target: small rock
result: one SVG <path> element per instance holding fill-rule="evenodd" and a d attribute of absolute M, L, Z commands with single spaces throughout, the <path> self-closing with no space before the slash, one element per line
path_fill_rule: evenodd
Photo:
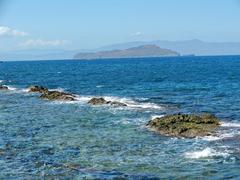
<path fill-rule="evenodd" d="M 94 105 L 101 105 L 106 104 L 109 102 L 107 101 L 103 98 L 95 98 L 95 97 L 91 99 L 88 103 Z"/>
<path fill-rule="evenodd" d="M 1 85 L 0 86 L 0 90 L 9 90 L 9 88 L 7 86 Z"/>
<path fill-rule="evenodd" d="M 115 101 L 111 101 L 107 103 L 114 106 L 128 106 L 124 103 L 123 103 Z"/>
<path fill-rule="evenodd" d="M 44 91 L 42 95 L 41 94 L 40 98 L 51 100 L 56 100 L 71 101 L 75 101 L 75 96 L 71 94 L 63 92 L 55 91 Z"/>
<path fill-rule="evenodd" d="M 105 105 L 106 104 L 114 106 L 128 106 L 126 104 L 116 101 L 108 101 L 101 97 L 99 98 L 93 97 L 95 98 L 93 98 L 89 101 L 88 102 L 89 104 L 96 105 Z"/>
<path fill-rule="evenodd" d="M 27 89 L 29 89 L 28 92 L 34 92 L 43 93 L 47 91 L 48 91 L 48 89 L 44 87 L 40 86 L 31 86 Z"/>

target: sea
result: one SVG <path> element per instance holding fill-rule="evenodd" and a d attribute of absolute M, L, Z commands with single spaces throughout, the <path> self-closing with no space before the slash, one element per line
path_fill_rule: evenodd
<path fill-rule="evenodd" d="M 240 179 L 240 56 L 185 56 L 177 57 L 126 59 L 78 60 L 36 61 L 15 61 L 0 63 L 0 84 L 8 86 L 9 91 L 0 91 L 0 179 L 131 179 L 135 180 L 162 179 Z M 163 136 L 149 130 L 146 126 L 147 122 L 153 118 L 178 113 L 203 113 L 208 112 L 217 116 L 221 121 L 221 125 L 214 135 L 189 139 Z M 29 93 L 27 88 L 31 85 L 40 85 L 48 88 L 75 94 L 78 101 L 71 102 L 42 100 L 37 93 Z M 114 100 L 125 103 L 127 107 L 114 107 L 109 105 L 95 106 L 86 103 L 93 97 L 103 97 L 107 100 Z"/>

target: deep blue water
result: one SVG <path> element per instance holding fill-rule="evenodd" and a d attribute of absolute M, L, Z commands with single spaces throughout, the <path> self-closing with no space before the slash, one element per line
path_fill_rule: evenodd
<path fill-rule="evenodd" d="M 222 56 L 217 57 L 187 57 L 138 59 L 87 61 L 58 61 L 8 62 L 0 63 L 0 83 L 10 87 L 11 91 L 0 91 L 0 179 L 48 178 L 105 179 L 121 178 L 132 179 L 149 179 L 153 178 L 180 179 L 214 179 L 227 178 L 240 179 L 240 56 Z M 161 136 L 146 129 L 145 124 L 153 117 L 177 112 L 192 113 L 211 112 L 222 120 L 222 125 L 215 136 L 191 139 L 180 139 Z M 40 99 L 38 94 L 27 93 L 26 88 L 31 85 L 41 85 L 53 89 L 58 89 L 77 94 L 79 99 L 76 103 L 52 102 Z M 126 103 L 130 106 L 119 108 L 107 106 L 91 106 L 86 103 L 92 96 L 102 96 L 108 99 L 115 99 Z"/>

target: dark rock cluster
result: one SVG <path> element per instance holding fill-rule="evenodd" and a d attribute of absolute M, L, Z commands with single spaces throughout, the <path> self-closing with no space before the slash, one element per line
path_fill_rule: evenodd
<path fill-rule="evenodd" d="M 44 87 L 40 86 L 30 86 L 28 91 L 30 92 L 34 92 L 41 93 L 40 99 L 41 98 L 49 100 L 56 100 L 71 101 L 75 101 L 76 99 L 75 100 L 75 95 L 69 93 L 57 91 L 51 91 Z"/>
<path fill-rule="evenodd" d="M 149 121 L 146 126 L 150 129 L 162 135 L 169 136 L 179 137 L 194 138 L 194 137 L 210 135 L 219 127 L 220 123 L 219 119 L 213 115 L 206 113 L 201 115 L 191 114 L 177 114 L 169 115 L 162 117 L 155 118 Z M 54 90 L 50 90 L 47 88 L 40 86 L 31 86 L 28 88 L 28 92 L 37 93 L 41 93 L 40 98 L 49 100 L 72 101 L 76 101 L 76 95 L 69 93 Z M 123 106 L 127 106 L 127 104 L 121 102 L 115 101 L 109 101 L 101 97 L 94 97 L 88 101 L 88 104 L 95 105 L 108 105 L 120 107 Z M 0 90 L 10 90 L 6 85 L 0 85 Z M 0 149 L 0 154 L 2 153 Z"/>
<path fill-rule="evenodd" d="M 193 138 L 199 136 L 203 136 L 210 135 L 220 124 L 219 120 L 213 115 L 209 114 L 196 115 L 194 114 L 177 114 L 173 115 L 169 115 L 162 117 L 153 119 L 148 122 L 147 125 L 150 129 L 162 135 L 170 136 L 181 137 Z"/>
<path fill-rule="evenodd" d="M 115 106 L 127 106 L 127 104 L 116 101 L 108 101 L 101 97 L 99 98 L 93 97 L 95 98 L 93 98 L 87 103 L 94 105 L 103 105 L 107 104 Z"/>

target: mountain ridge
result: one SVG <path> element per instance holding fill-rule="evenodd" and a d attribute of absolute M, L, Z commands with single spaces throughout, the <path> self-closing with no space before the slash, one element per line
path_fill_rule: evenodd
<path fill-rule="evenodd" d="M 175 41 L 160 40 L 152 41 L 138 41 L 114 44 L 100 47 L 101 48 L 89 49 L 77 49 L 73 50 L 57 49 L 37 49 L 33 50 L 31 49 L 0 52 L 0 59 L 5 61 L 6 60 L 51 60 L 68 59 L 72 59 L 74 55 L 78 53 L 105 51 L 115 50 L 117 49 L 121 50 L 126 49 L 133 47 L 151 44 L 159 46 L 165 49 L 170 49 L 177 52 L 182 55 L 188 55 L 193 54 L 197 56 L 207 56 L 236 55 L 240 55 L 240 42 L 207 42 L 196 39 L 191 39 L 193 40 Z"/>
<path fill-rule="evenodd" d="M 125 49 L 118 49 L 106 51 L 102 51 L 85 53 L 78 53 L 72 58 L 76 59 L 80 59 L 78 60 L 85 59 L 89 60 L 92 59 L 99 59 L 118 58 L 134 58 L 149 57 L 153 57 L 172 56 L 177 56 L 181 55 L 177 52 L 169 49 L 164 49 L 152 44 L 148 44 L 146 45 L 132 47 Z"/>
<path fill-rule="evenodd" d="M 147 44 L 151 44 L 159 46 L 163 48 L 170 49 L 178 52 L 182 55 L 194 54 L 199 56 L 218 55 L 240 55 L 240 42 L 208 42 L 197 39 L 191 39 L 193 40 L 173 41 L 164 40 L 146 41 L 138 41 L 132 42 L 120 43 L 104 46 L 99 48 L 98 50 L 102 50 L 103 49 L 107 50 L 116 49 L 121 49 L 130 48 L 135 46 L 139 46 Z"/>

